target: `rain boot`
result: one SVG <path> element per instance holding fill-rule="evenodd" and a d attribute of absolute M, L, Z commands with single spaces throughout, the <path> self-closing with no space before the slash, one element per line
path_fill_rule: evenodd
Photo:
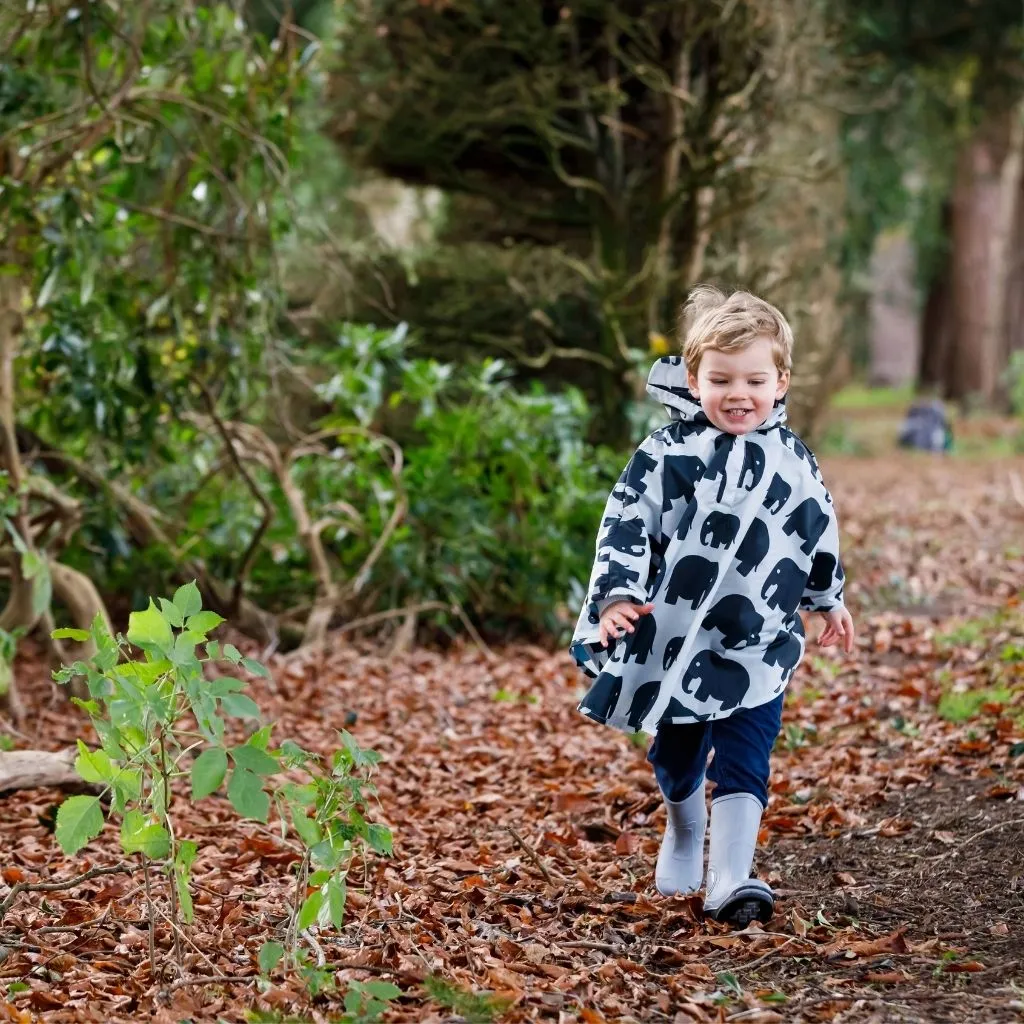
<path fill-rule="evenodd" d="M 655 877 L 656 888 L 664 896 L 696 892 L 702 885 L 704 861 L 704 843 L 707 820 L 704 778 L 691 795 L 679 802 L 665 801 L 667 823 L 656 866 Z"/>
<path fill-rule="evenodd" d="M 774 911 L 774 894 L 766 882 L 749 877 L 762 814 L 762 804 L 753 794 L 736 792 L 712 801 L 710 846 L 706 895 L 704 901 L 704 911 L 707 916 L 743 928 L 753 920 L 770 921 Z"/>

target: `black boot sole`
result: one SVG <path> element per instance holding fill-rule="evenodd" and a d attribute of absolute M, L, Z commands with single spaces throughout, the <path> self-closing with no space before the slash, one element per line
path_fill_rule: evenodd
<path fill-rule="evenodd" d="M 717 921 L 727 923 L 739 928 L 745 927 L 753 921 L 757 920 L 764 924 L 770 921 L 774 913 L 774 901 L 760 886 L 752 891 L 742 887 L 719 908 L 713 911 L 707 911 L 708 916 Z"/>

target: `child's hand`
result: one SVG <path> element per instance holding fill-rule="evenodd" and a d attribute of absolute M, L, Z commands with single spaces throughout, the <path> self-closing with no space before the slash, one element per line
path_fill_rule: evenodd
<path fill-rule="evenodd" d="M 841 606 L 830 611 L 819 613 L 825 621 L 825 626 L 818 640 L 819 647 L 827 647 L 833 645 L 842 638 L 845 652 L 849 655 L 853 651 L 855 631 L 852 617 L 847 609 Z"/>
<path fill-rule="evenodd" d="M 624 631 L 631 633 L 635 631 L 634 623 L 641 615 L 650 613 L 654 607 L 653 603 L 638 606 L 627 600 L 612 602 L 601 615 L 599 635 L 602 647 L 607 647 L 608 640 L 622 636 Z"/>

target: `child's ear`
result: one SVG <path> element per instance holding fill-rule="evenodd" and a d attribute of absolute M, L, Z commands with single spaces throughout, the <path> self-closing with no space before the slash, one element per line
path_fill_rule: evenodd
<path fill-rule="evenodd" d="M 787 393 L 790 382 L 790 371 L 784 371 L 780 375 L 775 397 L 776 401 L 780 400 Z"/>
<path fill-rule="evenodd" d="M 699 395 L 698 387 L 698 380 L 696 375 L 688 370 L 687 375 L 687 387 L 695 397 Z"/>

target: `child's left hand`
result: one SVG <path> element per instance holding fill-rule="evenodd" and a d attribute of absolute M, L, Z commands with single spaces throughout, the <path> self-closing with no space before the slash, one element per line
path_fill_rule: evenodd
<path fill-rule="evenodd" d="M 818 640 L 819 647 L 829 647 L 842 639 L 845 652 L 849 655 L 853 650 L 855 633 L 853 620 L 849 612 L 843 605 L 827 612 L 819 613 L 825 621 L 825 626 Z"/>

